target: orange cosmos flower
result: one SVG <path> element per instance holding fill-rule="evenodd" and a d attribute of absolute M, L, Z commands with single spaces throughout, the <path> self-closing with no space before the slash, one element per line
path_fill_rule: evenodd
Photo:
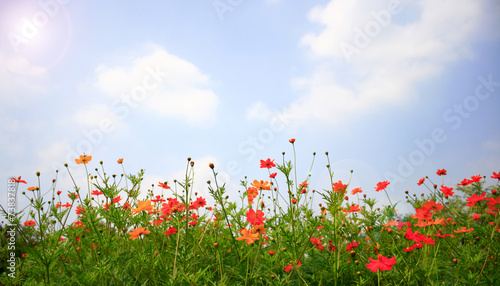
<path fill-rule="evenodd" d="M 362 189 L 360 188 L 354 188 L 351 192 L 352 195 L 354 195 L 358 193 L 362 193 Z"/>
<path fill-rule="evenodd" d="M 259 240 L 259 233 L 253 233 L 250 231 L 246 229 L 246 226 L 245 228 L 240 230 L 240 233 L 243 235 L 240 237 L 236 238 L 236 240 L 246 240 L 244 241 L 248 244 L 253 244 L 255 240 Z"/>
<path fill-rule="evenodd" d="M 76 164 L 86 164 L 92 160 L 92 156 L 88 155 L 83 154 L 85 155 L 80 155 L 80 158 L 79 159 L 75 159 Z"/>
<path fill-rule="evenodd" d="M 361 209 L 360 210 L 359 205 L 352 205 L 349 210 L 345 210 L 345 209 L 343 210 L 345 213 L 356 212 L 360 211 Z"/>
<path fill-rule="evenodd" d="M 258 224 L 260 225 L 255 225 L 253 229 L 252 230 L 253 233 L 258 233 L 256 234 L 262 235 L 266 234 L 266 229 L 264 228 L 264 224 Z"/>
<path fill-rule="evenodd" d="M 258 180 L 254 180 L 252 184 L 251 182 L 251 185 L 260 190 L 269 190 L 271 189 L 268 181 L 264 181 L 262 180 L 259 182 Z"/>
<path fill-rule="evenodd" d="M 137 239 L 141 234 L 150 234 L 150 231 L 146 230 L 146 228 L 144 227 L 142 228 L 133 229 L 131 232 L 128 233 L 132 236 L 128 237 L 133 240 Z"/>
<path fill-rule="evenodd" d="M 144 201 L 139 201 L 138 203 L 138 207 L 133 209 L 132 210 L 132 214 L 129 216 L 132 216 L 140 212 L 145 211 L 151 211 L 153 210 L 153 206 L 151 204 L 151 200 L 148 200 Z"/>
<path fill-rule="evenodd" d="M 119 164 L 122 164 L 123 162 L 123 158 L 121 158 L 117 160 L 118 165 Z"/>
<path fill-rule="evenodd" d="M 473 228 L 468 229 L 465 227 L 461 227 L 463 228 L 453 231 L 456 233 L 464 233 L 471 232 L 475 229 Z"/>

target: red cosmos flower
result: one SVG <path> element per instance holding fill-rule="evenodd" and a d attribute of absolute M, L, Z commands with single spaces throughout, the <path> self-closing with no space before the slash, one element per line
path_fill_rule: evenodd
<path fill-rule="evenodd" d="M 397 226 L 399 231 L 402 231 L 403 227 L 408 226 L 408 227 L 412 227 L 412 226 L 411 222 L 407 221 L 409 222 L 404 223 L 401 221 L 400 221 Z"/>
<path fill-rule="evenodd" d="M 206 205 L 206 201 L 203 197 L 199 197 L 195 200 L 197 201 L 192 202 L 189 208 L 190 210 L 195 209 L 199 209 L 197 208 L 204 207 Z"/>
<path fill-rule="evenodd" d="M 25 224 L 23 225 L 28 226 L 32 226 L 36 225 L 36 222 L 32 220 L 29 220 L 23 223 Z"/>
<path fill-rule="evenodd" d="M 296 199 L 292 199 L 292 204 L 296 204 L 297 202 L 297 200 Z"/>
<path fill-rule="evenodd" d="M 356 212 L 360 211 L 359 205 L 352 205 L 349 210 L 344 210 L 346 209 L 342 210 L 346 213 Z"/>
<path fill-rule="evenodd" d="M 13 181 L 17 183 L 22 183 L 26 184 L 28 183 L 24 180 L 21 180 L 21 176 L 19 176 L 18 179 L 12 178 L 12 182 Z"/>
<path fill-rule="evenodd" d="M 75 221 L 74 224 L 75 227 L 81 227 L 83 228 L 85 226 L 83 222 L 79 220 L 77 221 Z"/>
<path fill-rule="evenodd" d="M 97 190 L 93 190 L 91 194 L 94 195 L 102 195 L 103 193 L 101 191 Z"/>
<path fill-rule="evenodd" d="M 308 186 L 309 185 L 307 181 L 304 181 L 298 185 L 299 190 L 300 189 L 303 188 L 307 188 Z"/>
<path fill-rule="evenodd" d="M 113 199 L 113 203 L 117 203 L 122 199 L 121 196 L 119 196 Z"/>
<path fill-rule="evenodd" d="M 418 248 L 422 248 L 424 246 L 421 242 L 416 242 L 418 243 L 414 243 L 412 246 L 414 249 Z"/>
<path fill-rule="evenodd" d="M 104 204 L 103 207 L 104 210 L 109 210 L 110 206 L 110 204 L 108 203 L 106 204 Z"/>
<path fill-rule="evenodd" d="M 382 190 L 386 189 L 386 187 L 391 183 L 388 181 L 385 181 L 377 183 L 377 187 L 375 187 L 375 191 L 378 192 Z"/>
<path fill-rule="evenodd" d="M 63 205 L 61 206 L 67 208 L 68 208 L 72 206 L 72 204 L 67 203 Z"/>
<path fill-rule="evenodd" d="M 165 234 L 168 236 L 175 234 L 177 231 L 177 229 L 172 226 L 170 227 L 169 228 L 166 232 L 162 233 Z"/>
<path fill-rule="evenodd" d="M 77 215 L 79 215 L 85 213 L 85 209 L 84 208 L 79 206 L 80 207 L 77 207 L 75 211 Z"/>
<path fill-rule="evenodd" d="M 449 197 L 453 196 L 454 192 L 453 191 L 452 192 L 453 188 L 451 188 L 441 185 L 440 191 L 446 196 L 451 196 Z"/>
<path fill-rule="evenodd" d="M 493 198 L 489 198 L 489 200 L 487 204 L 488 205 L 488 209 L 491 211 L 496 211 L 499 209 L 494 205 L 500 204 L 500 197 L 496 198 L 497 199 Z"/>
<path fill-rule="evenodd" d="M 92 243 L 91 249 L 92 248 L 96 248 L 99 246 L 96 244 Z"/>
<path fill-rule="evenodd" d="M 277 174 L 278 173 L 272 173 L 271 175 L 270 173 L 270 178 L 275 178 Z"/>
<path fill-rule="evenodd" d="M 319 226 L 315 228 L 318 230 L 319 230 L 325 227 L 323 226 Z"/>
<path fill-rule="evenodd" d="M 160 182 L 159 182 L 158 186 L 164 189 L 170 189 L 170 188 L 167 184 L 167 182 L 164 183 Z"/>
<path fill-rule="evenodd" d="M 359 244 L 357 242 L 353 241 L 353 242 L 347 245 L 346 247 L 347 251 L 349 251 L 353 249 L 351 248 L 356 248 Z"/>
<path fill-rule="evenodd" d="M 157 227 L 162 223 L 165 221 L 163 219 L 159 219 L 157 220 L 152 221 L 154 222 L 150 222 L 150 224 L 155 226 Z"/>
<path fill-rule="evenodd" d="M 192 221 L 188 223 L 189 225 L 193 226 L 197 224 L 197 221 Z"/>
<path fill-rule="evenodd" d="M 406 247 L 408 248 L 403 248 L 403 251 L 408 252 L 410 252 L 414 250 L 414 248 L 412 247 Z"/>
<path fill-rule="evenodd" d="M 174 212 L 181 212 L 185 210 L 185 206 L 175 198 L 168 198 L 168 203 L 163 203 L 162 206 L 161 212 L 166 215 L 168 215 Z"/>
<path fill-rule="evenodd" d="M 435 240 L 434 240 L 431 238 L 424 235 L 419 236 L 419 238 L 420 241 L 426 243 L 424 244 L 435 245 Z"/>
<path fill-rule="evenodd" d="M 439 203 L 437 203 L 433 200 L 431 200 L 426 202 L 421 206 L 423 207 L 431 210 L 432 211 L 438 211 L 443 209 L 444 207 L 445 206 Z"/>
<path fill-rule="evenodd" d="M 417 231 L 414 233 L 411 228 L 408 228 L 405 234 L 405 238 L 409 240 L 413 240 L 418 242 L 419 241 L 418 236 L 419 236 L 419 232 Z"/>
<path fill-rule="evenodd" d="M 418 186 L 419 184 L 419 186 L 423 184 L 425 180 L 425 176 L 424 178 L 421 178 L 417 184 Z"/>
<path fill-rule="evenodd" d="M 75 200 L 79 198 L 79 195 L 73 192 L 73 193 L 68 194 L 68 196 L 71 200 Z"/>
<path fill-rule="evenodd" d="M 288 141 L 293 144 L 296 140 L 293 138 Z"/>
<path fill-rule="evenodd" d="M 275 254 L 275 251 L 268 251 L 268 253 L 271 257 L 272 256 Z"/>
<path fill-rule="evenodd" d="M 57 191 L 57 195 L 60 195 L 62 192 L 63 191 Z"/>
<path fill-rule="evenodd" d="M 351 192 L 352 195 L 354 195 L 358 193 L 362 193 L 362 189 L 360 188 L 354 188 Z"/>
<path fill-rule="evenodd" d="M 493 172 L 493 176 L 491 176 L 491 178 L 500 180 L 500 172 L 497 173 Z"/>
<path fill-rule="evenodd" d="M 481 196 L 474 194 L 466 200 L 470 203 L 465 204 L 468 205 L 466 206 L 473 207 L 477 202 L 482 201 L 487 201 L 490 199 L 484 197 L 486 194 L 486 192 L 483 192 L 481 195 Z"/>
<path fill-rule="evenodd" d="M 447 175 L 447 171 L 444 169 L 439 170 L 438 168 L 437 175 L 442 176 L 443 175 Z"/>
<path fill-rule="evenodd" d="M 480 215 L 478 214 L 474 214 L 472 218 L 474 220 L 479 220 L 480 219 Z"/>
<path fill-rule="evenodd" d="M 292 270 L 293 268 L 293 267 L 291 264 L 283 267 L 285 267 L 285 272 L 288 272 Z M 299 261 L 296 265 L 298 266 L 302 265 L 301 261 L 300 263 Z"/>
<path fill-rule="evenodd" d="M 342 182 L 340 179 L 337 183 L 333 183 L 333 191 L 340 194 L 344 194 L 346 191 L 346 189 L 347 185 L 342 183 Z"/>
<path fill-rule="evenodd" d="M 330 251 L 333 251 L 338 248 L 332 245 L 332 241 L 330 239 L 328 246 L 328 247 Z"/>
<path fill-rule="evenodd" d="M 256 213 L 253 209 L 250 209 L 247 213 L 247 221 L 251 223 L 252 226 L 263 224 L 265 219 L 264 217 L 264 213 L 258 209 Z"/>
<path fill-rule="evenodd" d="M 367 263 L 367 268 L 371 270 L 373 272 L 377 272 L 378 270 L 383 271 L 387 271 L 392 269 L 392 265 L 396 265 L 396 261 L 395 257 L 390 258 L 382 256 L 381 254 L 378 254 L 377 260 L 370 258 L 368 259 L 372 262 Z"/>
<path fill-rule="evenodd" d="M 322 245 L 321 240 L 322 237 L 317 238 L 311 237 L 310 242 L 311 240 L 311 242 L 315 247 L 321 251 L 322 251 L 326 248 Z"/>
<path fill-rule="evenodd" d="M 157 194 L 156 199 L 152 199 L 151 202 L 157 203 L 158 202 L 166 202 L 166 200 L 162 197 L 159 195 L 158 196 Z"/>
<path fill-rule="evenodd" d="M 427 220 L 431 220 L 432 218 L 432 214 L 430 209 L 428 208 L 423 207 L 415 209 L 416 213 L 415 215 L 412 215 L 412 218 L 416 218 L 420 221 Z"/>
<path fill-rule="evenodd" d="M 472 183 L 472 181 L 468 179 L 463 179 L 461 183 L 457 184 L 459 185 L 466 186 Z"/>
<path fill-rule="evenodd" d="M 478 176 L 472 176 L 470 182 L 473 183 L 477 183 L 481 181 L 482 180 L 482 176 L 480 175 L 476 175 Z"/>
<path fill-rule="evenodd" d="M 274 162 L 274 158 L 271 162 L 271 160 L 269 157 L 268 159 L 264 161 L 265 160 L 260 160 L 260 168 L 267 168 L 269 169 L 273 167 L 276 167 L 276 164 Z"/>

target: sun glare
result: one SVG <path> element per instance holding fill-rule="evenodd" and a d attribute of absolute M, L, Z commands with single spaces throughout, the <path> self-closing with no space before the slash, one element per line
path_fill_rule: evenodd
<path fill-rule="evenodd" d="M 65 7 L 58 2 L 54 0 L 52 1 L 28 2 L 23 1 L 6 3 L 1 3 L 2 8 L 0 13 L 1 25 L 0 32 L 6 36 L 1 40 L 4 47 L 4 56 L 8 60 L 17 59 L 21 58 L 30 63 L 30 65 L 42 67 L 47 69 L 53 66 L 63 58 L 68 48 L 71 41 L 71 20 Z M 18 73 L 23 71 L 15 70 Z"/>

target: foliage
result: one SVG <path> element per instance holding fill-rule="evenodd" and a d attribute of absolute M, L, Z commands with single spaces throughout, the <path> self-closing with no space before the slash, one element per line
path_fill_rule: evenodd
<path fill-rule="evenodd" d="M 57 284 L 68 285 L 365 285 L 494 285 L 500 278 L 497 261 L 500 250 L 498 207 L 500 201 L 498 190 L 499 173 L 492 173 L 498 184 L 486 187 L 486 177 L 474 176 L 461 182 L 453 193 L 452 188 L 437 187 L 427 176 L 418 183 L 428 187 L 428 192 L 419 196 L 407 193 L 407 200 L 416 210 L 400 219 L 394 204 L 377 208 L 375 199 L 360 194 L 362 190 L 334 180 L 327 152 L 330 186 L 318 192 L 309 185 L 310 175 L 299 184 L 294 161 L 286 161 L 284 153 L 281 164 L 269 159 L 261 161 L 261 168 L 268 169 L 268 180 L 241 181 L 246 191 L 240 195 L 241 204 L 230 201 L 225 184 L 220 184 L 214 164 L 210 164 L 214 178 L 207 187 L 216 204 L 208 207 L 205 199 L 193 192 L 194 162 L 188 157 L 184 179 L 169 186 L 167 182 L 158 182 L 159 190 L 148 190 L 144 199 L 139 199 L 143 170 L 136 175 L 126 175 L 122 159 L 118 160 L 124 175 L 106 175 L 102 161 L 91 175 L 87 169 L 92 156 L 83 155 L 75 161 L 86 169 L 87 179 L 83 186 L 74 181 L 74 190 L 68 192 L 67 196 L 56 190 L 56 179 L 44 193 L 40 184 L 22 192 L 31 202 L 29 210 L 15 214 L 16 219 L 12 224 L 16 229 L 16 265 L 15 278 L 9 277 L 7 259 L 10 255 L 8 226 L 1 227 L 2 259 L 0 281 L 5 285 Z M 384 190 L 391 182 L 380 182 L 373 185 L 377 192 Z M 318 196 L 322 199 L 318 209 L 312 204 Z M 446 170 L 438 170 L 437 176 L 446 176 Z M 75 221 L 68 220 L 74 212 L 78 215 Z M 280 174 L 270 173 L 274 167 Z M 16 187 L 24 182 L 18 178 Z M 28 217 L 22 224 L 20 217 Z"/>

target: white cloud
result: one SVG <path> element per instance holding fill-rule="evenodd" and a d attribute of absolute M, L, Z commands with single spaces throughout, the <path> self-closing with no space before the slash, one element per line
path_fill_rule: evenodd
<path fill-rule="evenodd" d="M 20 57 L 8 57 L 0 52 L 0 90 L 3 90 L 0 94 L 0 100 L 3 108 L 19 105 L 21 104 L 23 100 L 38 96 L 47 92 L 47 88 L 45 86 L 45 82 L 47 74 L 46 69 L 30 64 L 27 59 Z"/>
<path fill-rule="evenodd" d="M 130 108 L 134 108 L 139 104 L 164 115 L 176 117 L 203 128 L 211 127 L 215 118 L 215 112 L 219 102 L 218 98 L 210 88 L 210 81 L 209 76 L 203 73 L 193 64 L 166 51 L 161 46 L 149 45 L 149 55 L 135 58 L 132 62 L 123 63 L 115 67 L 109 67 L 103 63 L 96 69 L 97 77 L 96 86 L 105 93 L 119 99 Z"/>
<path fill-rule="evenodd" d="M 292 85 L 303 92 L 302 96 L 290 104 L 287 112 L 293 114 L 297 119 L 308 120 L 313 119 L 332 124 L 339 124 L 345 121 L 378 112 L 382 109 L 399 107 L 414 101 L 418 98 L 418 84 L 436 77 L 450 61 L 471 57 L 470 45 L 473 40 L 485 11 L 480 2 L 464 1 L 439 1 L 425 0 L 410 4 L 403 0 L 395 12 L 386 6 L 388 2 L 344 1 L 333 0 L 323 7 L 314 7 L 309 14 L 309 19 L 320 24 L 322 28 L 319 33 L 307 33 L 300 42 L 308 48 L 310 59 L 316 66 L 311 75 L 293 79 Z M 406 17 L 404 11 L 414 16 L 410 19 L 397 19 L 398 15 Z"/>
<path fill-rule="evenodd" d="M 110 109 L 107 105 L 103 104 L 93 104 L 91 105 L 83 106 L 72 116 L 73 120 L 80 126 L 84 128 L 99 128 L 103 120 L 105 119 L 116 124 L 119 120 L 118 116 L 112 111 Z"/>
<path fill-rule="evenodd" d="M 483 149 L 484 149 L 495 152 L 499 152 L 500 150 L 500 141 L 497 141 L 489 140 L 485 142 L 484 141 L 482 145 Z"/>
<path fill-rule="evenodd" d="M 272 116 L 272 112 L 270 110 L 262 101 L 258 101 L 253 104 L 248 108 L 246 113 L 246 117 L 248 120 L 257 119 L 269 120 Z"/>

